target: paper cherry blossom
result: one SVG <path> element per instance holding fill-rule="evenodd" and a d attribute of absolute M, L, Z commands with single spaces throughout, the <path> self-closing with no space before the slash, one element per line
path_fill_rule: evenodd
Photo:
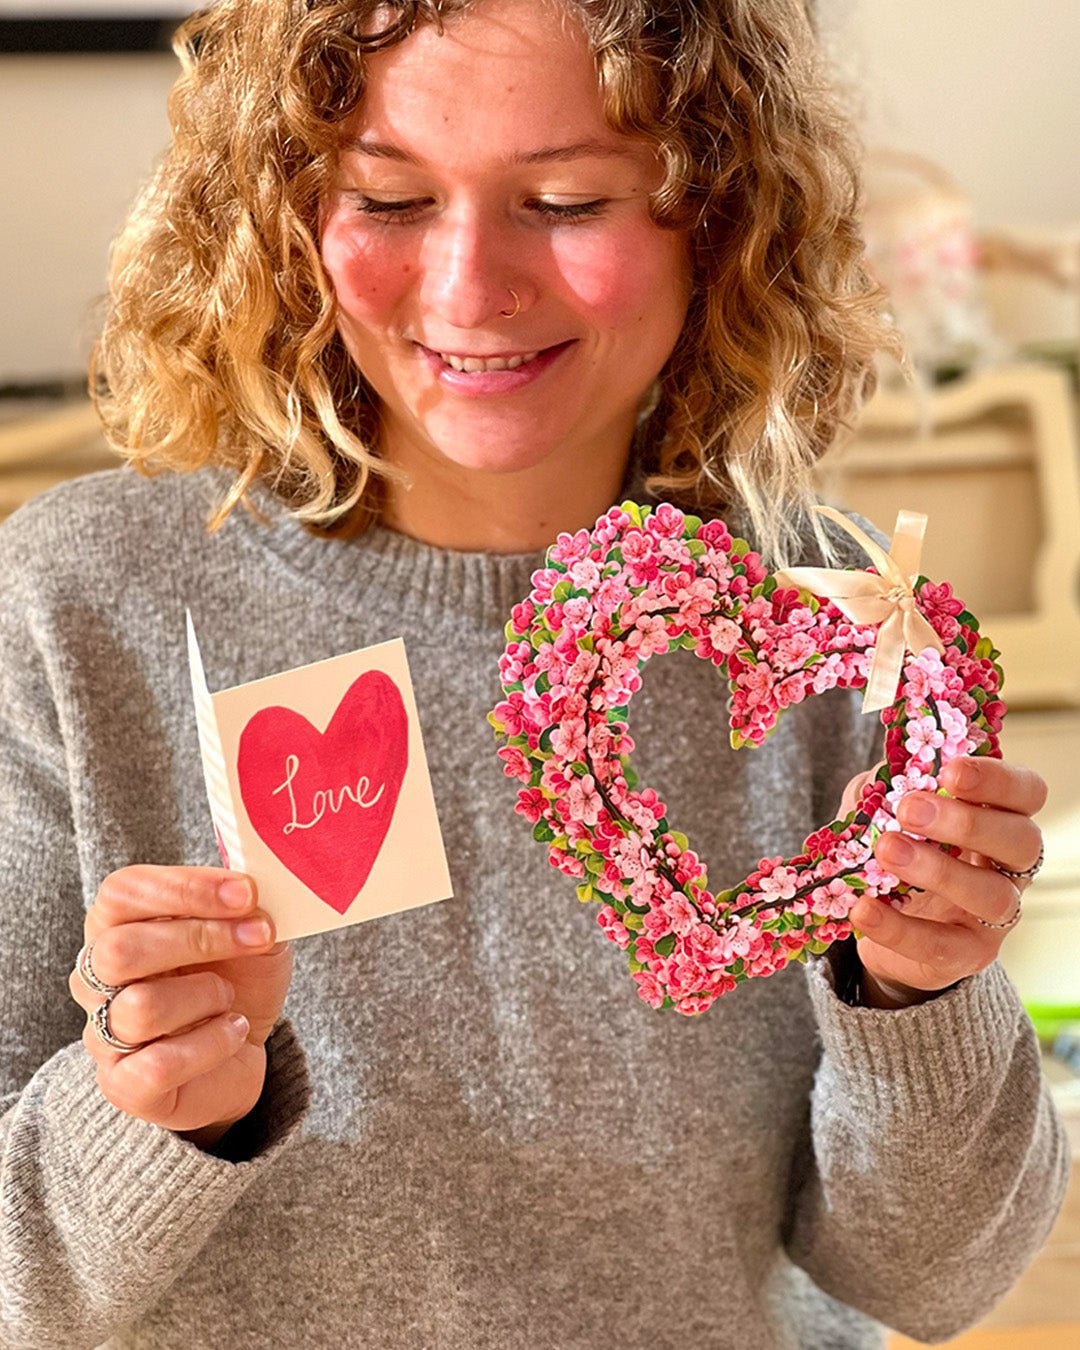
<path fill-rule="evenodd" d="M 522 782 L 515 810 L 529 821 L 554 866 L 576 881 L 579 900 L 600 904 L 597 920 L 607 937 L 626 952 L 639 995 L 652 1006 L 697 1015 L 742 980 L 767 975 L 850 934 L 849 911 L 860 894 L 899 904 L 908 888 L 878 865 L 871 850 L 880 832 L 900 829 L 895 808 L 913 790 L 936 790 L 943 765 L 964 754 L 1000 756 L 998 737 L 1005 711 L 998 654 L 946 582 L 936 586 L 917 573 L 924 517 L 902 512 L 888 555 L 839 513 L 819 508 L 862 541 L 878 569 L 794 569 L 769 575 L 757 555 L 718 520 L 705 522 L 664 502 L 654 509 L 627 501 L 600 518 L 593 530 L 561 535 L 532 579 L 533 591 L 512 612 L 499 668 L 505 697 L 490 714 L 506 774 Z M 873 674 L 884 731 L 884 767 L 864 786 L 853 812 L 810 833 L 797 856 L 762 858 L 754 872 L 727 890 L 710 891 L 707 870 L 652 789 L 640 786 L 630 760 L 629 706 L 648 658 L 683 648 L 721 668 L 729 681 L 731 742 L 735 749 L 759 746 L 776 727 L 784 709 L 835 687 L 864 689 Z"/>

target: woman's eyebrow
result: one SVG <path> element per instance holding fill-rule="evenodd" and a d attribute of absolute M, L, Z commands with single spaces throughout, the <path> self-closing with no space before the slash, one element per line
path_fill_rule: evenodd
<path fill-rule="evenodd" d="M 516 165 L 549 162 L 567 162 L 587 158 L 634 158 L 639 148 L 630 145 L 622 146 L 598 140 L 587 140 L 565 145 L 544 147 L 529 151 L 518 151 L 510 157 L 509 164 Z M 373 158 L 389 160 L 419 166 L 422 162 L 403 148 L 392 143 L 360 137 L 347 144 L 346 150 Z"/>

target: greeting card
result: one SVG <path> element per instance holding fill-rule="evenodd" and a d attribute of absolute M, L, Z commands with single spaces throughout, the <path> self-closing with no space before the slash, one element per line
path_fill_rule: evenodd
<path fill-rule="evenodd" d="M 189 657 L 206 791 L 224 865 L 250 874 L 257 883 L 260 907 L 273 917 L 279 941 L 300 937 L 450 898 L 451 885 L 403 642 L 395 640 L 210 694 L 194 627 L 188 614 Z"/>

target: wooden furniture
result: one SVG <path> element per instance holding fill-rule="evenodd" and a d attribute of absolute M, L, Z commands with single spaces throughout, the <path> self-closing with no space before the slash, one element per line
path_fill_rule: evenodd
<path fill-rule="evenodd" d="M 1046 840 L 1046 866 L 1025 897 L 1025 921 L 1006 941 L 1001 959 L 1035 1018 L 1080 1006 L 1080 899 L 1080 459 L 1075 404 L 1069 380 L 1059 369 L 1031 365 L 985 371 L 925 393 L 882 391 L 869 404 L 850 445 L 822 466 L 821 495 L 861 512 L 888 533 L 899 507 L 921 510 L 929 516 L 922 570 L 933 579 L 948 578 L 1003 655 L 1007 715 L 1002 748 L 1011 761 L 1037 769 L 1051 786 L 1050 801 L 1040 820 Z"/>
<path fill-rule="evenodd" d="M 64 479 L 103 468 L 115 467 L 119 461 L 105 444 L 96 417 L 89 403 L 81 402 L 36 413 L 17 413 L 0 422 L 0 519 L 9 514 L 25 501 Z"/>
<path fill-rule="evenodd" d="M 926 512 L 929 517 L 922 570 L 933 579 L 949 578 L 958 594 L 980 618 L 981 628 L 1003 653 L 1010 708 L 1080 707 L 1080 444 L 1075 403 L 1067 375 L 1051 366 L 1027 365 L 984 371 L 931 391 L 880 391 L 867 405 L 853 441 L 821 463 L 821 495 L 858 510 L 890 534 L 898 507 Z"/>

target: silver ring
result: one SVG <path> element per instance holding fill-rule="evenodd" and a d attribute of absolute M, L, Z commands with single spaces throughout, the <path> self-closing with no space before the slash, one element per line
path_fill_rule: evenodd
<path fill-rule="evenodd" d="M 1017 897 L 1017 904 L 1015 912 L 1010 919 L 1002 923 L 994 923 L 984 920 L 976 915 L 977 920 L 981 925 L 995 929 L 1003 930 L 1010 929 L 1016 925 L 1021 917 L 1022 907 L 1022 897 L 1018 892 Z"/>
<path fill-rule="evenodd" d="M 109 1010 L 115 994 L 111 994 L 90 1014 L 89 1020 L 100 1040 L 105 1044 L 118 1053 L 125 1054 L 141 1049 L 148 1042 L 138 1043 L 127 1043 L 114 1036 L 109 1025 Z"/>
<path fill-rule="evenodd" d="M 109 985 L 100 980 L 93 971 L 91 964 L 91 955 L 94 943 L 90 942 L 81 948 L 77 958 L 76 970 L 85 985 L 93 991 L 107 998 L 118 993 L 125 985 Z"/>
<path fill-rule="evenodd" d="M 1029 868 L 1019 871 L 1014 871 L 1006 868 L 994 860 L 990 859 L 991 864 L 999 873 L 1015 880 L 1023 879 L 1030 880 L 1034 878 L 1042 867 L 1044 860 L 1044 845 L 1041 841 L 1038 858 Z"/>

